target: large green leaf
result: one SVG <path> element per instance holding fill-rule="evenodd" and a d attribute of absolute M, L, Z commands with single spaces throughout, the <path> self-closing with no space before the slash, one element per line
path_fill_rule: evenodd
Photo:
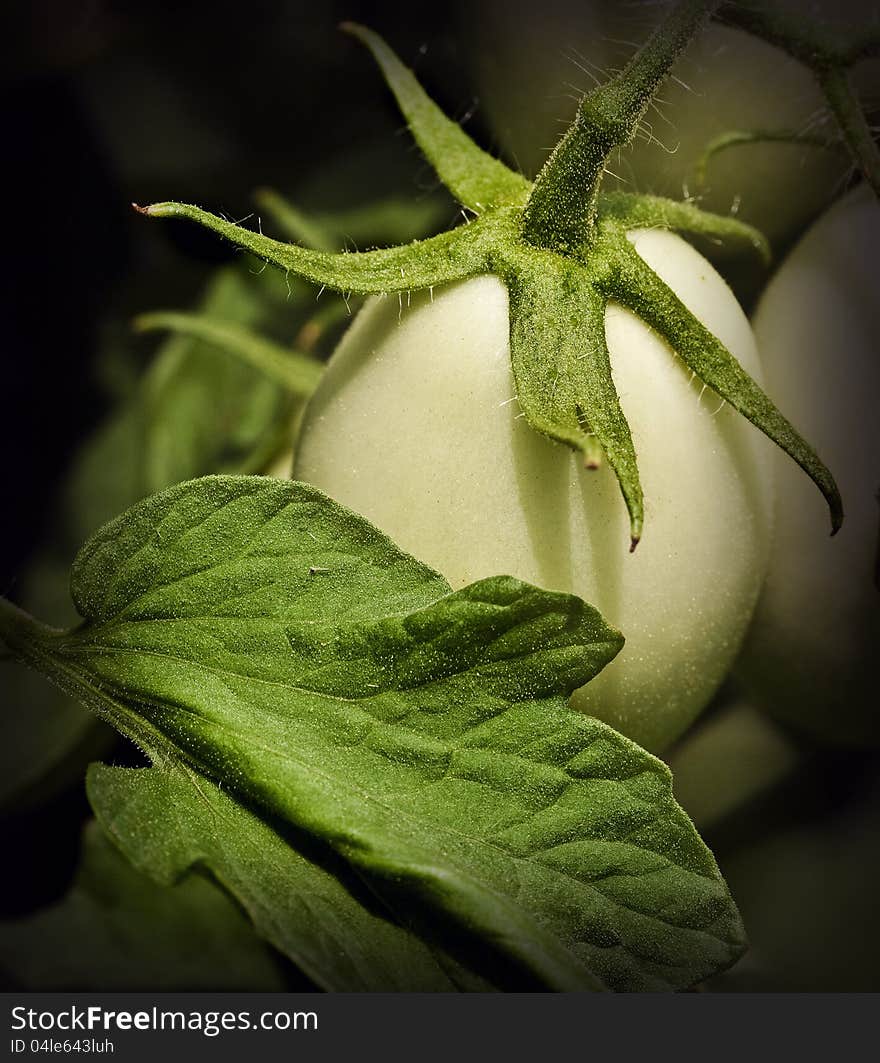
<path fill-rule="evenodd" d="M 52 632 L 3 605 L 0 632 L 12 650 L 87 703 L 140 745 L 162 771 L 183 769 L 217 783 L 266 821 L 307 836 L 377 894 L 400 922 L 495 982 L 558 988 L 670 989 L 688 986 L 731 963 L 744 947 L 739 917 L 710 854 L 672 797 L 668 769 L 606 725 L 568 710 L 564 698 L 598 672 L 619 650 L 623 639 L 589 606 L 573 596 L 545 592 L 508 577 L 489 578 L 453 594 L 441 577 L 401 552 L 375 528 L 306 485 L 248 477 L 212 477 L 180 485 L 148 499 L 102 529 L 79 553 L 70 585 L 83 625 L 68 632 Z"/>

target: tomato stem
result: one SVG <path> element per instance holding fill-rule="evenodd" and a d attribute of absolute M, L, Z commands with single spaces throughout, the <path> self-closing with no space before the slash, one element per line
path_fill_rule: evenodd
<path fill-rule="evenodd" d="M 611 151 L 632 141 L 640 122 L 673 64 L 717 5 L 710 0 L 680 0 L 620 74 L 584 97 L 574 121 L 537 177 L 523 214 L 523 236 L 536 246 L 572 254 L 587 243 L 596 218 L 599 191 Z"/>
<path fill-rule="evenodd" d="M 880 149 L 875 141 L 854 87 L 849 69 L 845 67 L 832 66 L 818 76 L 819 83 L 839 127 L 841 134 L 862 174 L 876 195 L 880 198 Z"/>
<path fill-rule="evenodd" d="M 61 634 L 58 630 L 49 627 L 37 621 L 28 613 L 4 597 L 0 596 L 0 646 L 6 647 L 5 658 L 25 660 L 27 655 L 22 653 L 22 647 L 29 643 L 35 637 L 44 637 Z"/>

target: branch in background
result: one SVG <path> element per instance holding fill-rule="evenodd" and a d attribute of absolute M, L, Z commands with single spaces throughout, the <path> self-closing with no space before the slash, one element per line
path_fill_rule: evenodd
<path fill-rule="evenodd" d="M 134 319 L 133 325 L 136 331 L 168 330 L 202 340 L 241 359 L 293 393 L 307 398 L 314 390 L 323 372 L 323 364 L 310 355 L 283 347 L 235 323 L 203 314 L 172 311 L 162 311 L 143 314 Z"/>
<path fill-rule="evenodd" d="M 723 3 L 714 16 L 720 23 L 745 31 L 779 48 L 811 70 L 817 81 L 849 152 L 866 181 L 880 199 L 880 150 L 872 135 L 865 113 L 851 80 L 851 69 L 861 60 L 880 55 L 880 31 L 877 27 L 840 29 L 806 17 L 800 12 L 785 12 L 751 0 Z"/>
<path fill-rule="evenodd" d="M 705 190 L 707 184 L 708 170 L 710 164 L 718 154 L 732 147 L 750 144 L 776 143 L 805 145 L 823 148 L 835 147 L 839 142 L 817 134 L 798 133 L 788 130 L 729 130 L 711 139 L 707 144 L 694 166 L 694 190 L 699 193 Z"/>

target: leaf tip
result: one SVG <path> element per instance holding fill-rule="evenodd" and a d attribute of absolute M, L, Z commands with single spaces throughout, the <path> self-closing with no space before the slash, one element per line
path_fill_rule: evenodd
<path fill-rule="evenodd" d="M 130 322 L 130 326 L 133 332 L 141 334 L 168 327 L 162 312 L 151 311 L 138 314 L 133 317 Z"/>
<path fill-rule="evenodd" d="M 773 253 L 771 245 L 765 234 L 755 227 L 751 227 L 753 233 L 752 240 L 753 246 L 761 263 L 765 268 L 769 268 L 773 262 Z"/>
<path fill-rule="evenodd" d="M 814 479 L 826 500 L 829 510 L 831 527 L 830 536 L 835 536 L 842 527 L 844 516 L 843 504 L 839 489 L 833 476 L 827 468 L 823 467 L 821 472 L 825 473 L 821 478 L 817 475 Z"/>
<path fill-rule="evenodd" d="M 167 216 L 174 213 L 175 204 L 169 203 L 156 203 L 143 206 L 133 202 L 130 204 L 137 213 L 150 217 L 158 217 Z"/>
<path fill-rule="evenodd" d="M 629 554 L 634 553 L 642 538 L 644 522 L 644 514 L 641 494 L 640 490 L 635 506 L 630 507 L 630 539 Z"/>
<path fill-rule="evenodd" d="M 837 495 L 831 505 L 831 530 L 830 535 L 833 537 L 839 532 L 843 523 L 844 515 L 841 498 Z"/>
<path fill-rule="evenodd" d="M 602 447 L 597 437 L 588 429 L 586 435 L 580 442 L 580 447 L 584 468 L 593 471 L 599 469 L 602 465 L 604 454 Z M 582 410 L 578 407 L 579 420 L 585 425 L 586 418 Z"/>
<path fill-rule="evenodd" d="M 371 32 L 364 26 L 351 20 L 345 20 L 340 22 L 338 27 L 340 31 L 364 41 L 365 41 Z"/>

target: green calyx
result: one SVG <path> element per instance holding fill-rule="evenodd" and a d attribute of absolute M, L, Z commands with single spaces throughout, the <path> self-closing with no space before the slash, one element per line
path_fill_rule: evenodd
<path fill-rule="evenodd" d="M 670 67 L 717 4 L 708 3 L 703 0 L 680 0 L 664 23 L 635 55 L 620 75 L 599 86 L 583 98 L 574 121 L 562 138 L 536 180 L 524 212 L 523 233 L 530 242 L 565 253 L 575 250 L 590 237 L 599 207 L 600 187 L 608 160 L 613 150 L 626 144 L 634 137 L 639 124 Z"/>
<path fill-rule="evenodd" d="M 532 428 L 580 452 L 588 469 L 606 459 L 617 476 L 630 519 L 632 549 L 641 538 L 644 514 L 637 455 L 612 377 L 604 330 L 605 307 L 612 301 L 622 304 L 657 331 L 700 379 L 784 449 L 816 483 L 829 504 L 833 533 L 842 521 L 841 499 L 831 473 L 720 341 L 712 335 L 636 252 L 626 234 L 637 228 L 661 228 L 768 256 L 767 243 L 756 230 L 734 219 L 704 212 L 690 203 L 624 193 L 602 194 L 600 188 L 608 153 L 629 140 L 669 68 L 716 4 L 681 0 L 621 74 L 586 97 L 576 119 L 533 184 L 481 150 L 458 125 L 444 115 L 382 39 L 368 29 L 346 23 L 344 28 L 366 44 L 379 64 L 417 142 L 445 186 L 473 218 L 456 229 L 422 241 L 364 252 L 331 253 L 273 240 L 190 205 L 166 201 L 138 209 L 152 217 L 179 216 L 196 221 L 279 268 L 343 293 L 388 293 L 424 289 L 490 272 L 501 277 L 510 294 L 510 348 L 518 402 Z"/>

